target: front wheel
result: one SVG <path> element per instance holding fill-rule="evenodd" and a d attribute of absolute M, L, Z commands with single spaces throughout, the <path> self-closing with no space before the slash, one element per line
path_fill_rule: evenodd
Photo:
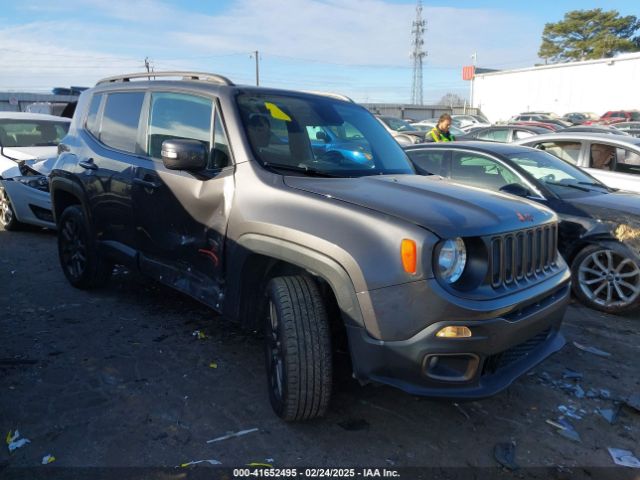
<path fill-rule="evenodd" d="M 81 289 L 89 289 L 105 285 L 111 273 L 112 264 L 102 257 L 98 251 L 94 238 L 82 209 L 78 204 L 67 207 L 63 212 L 58 223 L 58 249 L 60 264 L 67 279 L 75 287 Z"/>
<path fill-rule="evenodd" d="M 593 245 L 585 248 L 577 255 L 572 264 L 573 289 L 575 294 L 583 303 L 592 308 L 612 314 L 621 314 L 636 309 L 640 302 L 640 266 L 636 257 L 622 245 L 601 246 Z"/>
<path fill-rule="evenodd" d="M 270 402 L 276 414 L 286 421 L 308 420 L 325 414 L 330 400 L 332 383 L 332 362 L 328 315 L 318 286 L 310 277 L 300 275 L 273 278 L 266 288 L 268 307 L 265 322 L 265 352 Z"/>
<path fill-rule="evenodd" d="M 14 210 L 8 195 L 5 189 L 0 186 L 0 223 L 5 230 L 10 231 L 18 230 L 22 224 L 17 220 Z"/>

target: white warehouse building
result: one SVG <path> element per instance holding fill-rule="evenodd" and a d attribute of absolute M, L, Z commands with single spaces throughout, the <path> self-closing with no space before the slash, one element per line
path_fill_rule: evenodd
<path fill-rule="evenodd" d="M 571 112 L 593 112 L 600 115 L 610 110 L 625 110 L 640 109 L 640 53 L 630 53 L 611 58 L 540 66 L 528 68 L 476 74 L 473 80 L 473 106 L 478 108 L 493 122 L 502 121 L 522 112 L 533 111 L 549 111 L 561 115 Z"/>

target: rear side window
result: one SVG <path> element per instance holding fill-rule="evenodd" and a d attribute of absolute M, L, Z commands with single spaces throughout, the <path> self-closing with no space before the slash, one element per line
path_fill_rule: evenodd
<path fill-rule="evenodd" d="M 128 152 L 134 153 L 136 149 L 138 125 L 142 106 L 144 98 L 144 92 L 127 92 L 125 93 L 115 93 L 107 95 L 99 138 L 105 144 L 111 147 Z"/>
<path fill-rule="evenodd" d="M 477 138 L 479 139 L 497 142 L 501 142 L 505 143 L 508 141 L 509 129 L 494 129 L 478 133 Z"/>
<path fill-rule="evenodd" d="M 547 142 L 536 145 L 536 148 L 546 151 L 557 157 L 576 165 L 578 162 L 582 145 L 578 142 L 562 141 L 556 142 Z"/>
<path fill-rule="evenodd" d="M 211 99 L 186 94 L 165 92 L 152 94 L 147 145 L 148 156 L 159 159 L 161 158 L 162 143 L 166 140 L 181 139 L 199 140 L 205 145 L 207 151 L 210 151 L 213 104 Z"/>
<path fill-rule="evenodd" d="M 90 132 L 97 138 L 99 134 L 99 129 L 98 120 L 97 116 L 102 99 L 103 95 L 99 94 L 93 96 L 89 109 L 86 120 L 86 129 Z"/>
<path fill-rule="evenodd" d="M 446 175 L 444 167 L 446 151 L 415 150 L 415 151 L 410 150 L 407 153 L 418 173 L 425 175 Z"/>
<path fill-rule="evenodd" d="M 536 134 L 529 131 L 521 130 L 514 130 L 514 139 L 522 139 L 530 137 L 535 135 Z"/>

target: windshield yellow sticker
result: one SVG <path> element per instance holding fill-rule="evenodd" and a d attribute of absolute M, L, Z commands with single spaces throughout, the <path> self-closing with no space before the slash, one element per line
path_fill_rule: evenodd
<path fill-rule="evenodd" d="M 272 117 L 276 119 L 281 120 L 288 122 L 292 122 L 291 118 L 276 105 L 270 102 L 265 102 L 265 106 L 269 111 Z"/>

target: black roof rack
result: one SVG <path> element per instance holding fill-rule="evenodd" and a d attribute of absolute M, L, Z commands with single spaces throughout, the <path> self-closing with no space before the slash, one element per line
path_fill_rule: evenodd
<path fill-rule="evenodd" d="M 151 80 L 160 77 L 179 77 L 185 80 L 199 80 L 224 85 L 232 86 L 235 84 L 229 79 L 221 75 L 211 73 L 182 71 L 164 71 L 162 72 L 148 72 L 127 74 L 109 77 L 100 80 L 95 84 L 97 85 L 120 82 L 128 82 L 133 79 L 144 79 Z"/>

